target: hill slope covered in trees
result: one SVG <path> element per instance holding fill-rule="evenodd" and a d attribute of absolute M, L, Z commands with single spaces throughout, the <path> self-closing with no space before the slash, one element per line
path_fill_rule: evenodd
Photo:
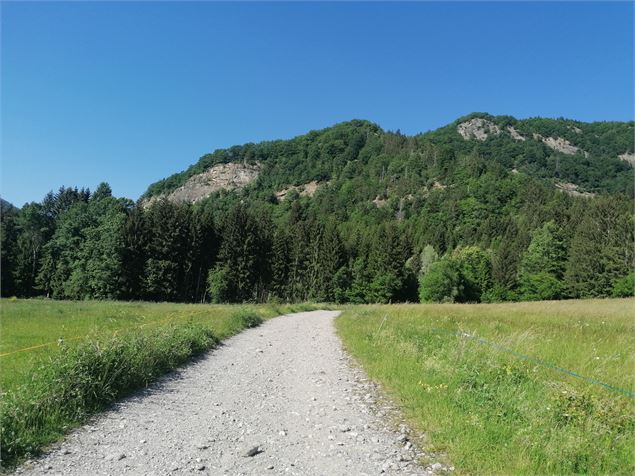
<path fill-rule="evenodd" d="M 138 203 L 112 197 L 107 184 L 93 192 L 65 188 L 37 203 L 2 214 L 2 291 L 4 295 L 47 295 L 58 298 L 102 298 L 198 301 L 316 300 L 346 302 L 443 301 L 467 302 L 623 295 L 633 294 L 633 122 L 584 123 L 560 119 L 528 119 L 472 114 L 438 130 L 414 136 L 385 131 L 371 122 L 355 120 L 291 139 L 238 146 L 205 155 L 189 169 L 151 185 Z"/>

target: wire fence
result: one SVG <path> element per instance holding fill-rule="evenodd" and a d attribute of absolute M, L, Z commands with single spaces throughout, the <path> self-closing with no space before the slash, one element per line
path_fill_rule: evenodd
<path fill-rule="evenodd" d="M 479 344 L 488 346 L 497 350 L 514 356 L 537 365 L 581 380 L 591 384 L 603 387 L 606 389 L 619 393 L 631 398 L 635 398 L 635 392 L 634 392 L 614 386 L 596 379 L 584 376 L 572 371 L 558 366 L 554 364 L 535 357 L 524 354 L 491 341 L 465 332 L 435 328 L 431 331 L 438 334 L 447 334 L 471 340 Z"/>
<path fill-rule="evenodd" d="M 137 326 L 127 327 L 115 330 L 114 332 L 92 333 L 79 336 L 73 336 L 68 338 L 62 337 L 54 341 L 47 342 L 7 352 L 0 353 L 0 358 L 24 352 L 28 352 L 42 348 L 57 345 L 59 346 L 67 342 L 86 339 L 94 337 L 116 336 L 120 331 L 129 332 L 137 330 L 150 325 L 161 324 L 177 320 L 188 319 L 209 312 L 209 310 L 203 311 L 196 311 L 181 317 L 176 313 L 165 319 L 145 322 Z"/>
<path fill-rule="evenodd" d="M 591 384 L 599 386 L 635 399 L 635 392 L 617 387 L 593 378 L 587 377 L 538 358 L 524 354 L 483 338 L 465 332 L 434 328 L 432 333 L 451 335 L 472 340 L 477 343 L 488 346 L 502 352 L 509 354 L 545 368 L 576 378 Z M 92 337 L 102 337 L 108 335 L 116 336 L 120 330 L 129 331 L 137 330 L 149 325 L 162 324 L 179 318 L 174 315 L 162 320 L 147 322 L 131 328 L 119 329 L 112 333 L 92 334 Z M 32 346 L 0 354 L 0 358 L 22 352 L 26 352 L 53 345 L 60 344 L 59 338 L 58 340 Z M 71 337 L 62 341 L 64 342 L 89 338 L 85 335 Z M 190 318 L 208 311 L 200 311 L 189 314 L 186 318 Z M 383 319 L 376 334 L 380 332 L 388 316 L 386 315 Z"/>

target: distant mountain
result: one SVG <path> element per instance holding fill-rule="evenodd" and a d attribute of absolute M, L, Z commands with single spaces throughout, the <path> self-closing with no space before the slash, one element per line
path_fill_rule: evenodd
<path fill-rule="evenodd" d="M 1 198 L 0 199 L 0 213 L 4 214 L 5 213 L 9 211 L 16 210 L 18 209 L 14 205 L 7 201 Z"/>
<path fill-rule="evenodd" d="M 437 130 L 413 136 L 387 131 L 368 121 L 353 120 L 291 139 L 236 146 L 204 155 L 194 166 L 151 185 L 141 199 L 147 204 L 164 196 L 175 202 L 198 202 L 212 195 L 245 189 L 245 194 L 278 200 L 292 192 L 310 196 L 328 183 L 329 187 L 342 188 L 365 177 L 365 201 L 381 204 L 388 199 L 420 196 L 430 189 L 451 186 L 462 179 L 454 173 L 468 161 L 477 159 L 491 166 L 499 167 L 502 173 L 528 176 L 540 180 L 565 193 L 589 197 L 599 194 L 623 193 L 633 196 L 634 122 L 603 122 L 585 123 L 571 120 L 538 118 L 518 120 L 510 116 L 493 116 L 482 113 L 473 113 Z"/>

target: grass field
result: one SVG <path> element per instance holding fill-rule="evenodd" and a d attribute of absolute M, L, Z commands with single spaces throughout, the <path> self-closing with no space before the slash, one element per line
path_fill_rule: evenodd
<path fill-rule="evenodd" d="M 373 378 L 381 382 L 389 393 L 401 404 L 411 424 L 426 434 L 433 449 L 442 453 L 462 474 L 635 474 L 635 372 L 635 299 L 497 304 L 493 305 L 405 305 L 348 307 L 337 323 L 338 331 L 346 346 Z"/>
<path fill-rule="evenodd" d="M 218 342 L 266 319 L 284 313 L 309 309 L 309 305 L 257 305 L 231 306 L 111 302 L 70 302 L 39 300 L 2 300 L 0 326 L 0 387 L 2 391 L 0 410 L 0 439 L 1 455 L 0 466 L 10 467 L 25 457 L 57 439 L 67 431 L 83 422 L 89 416 L 129 393 L 150 383 L 160 376 L 215 346 Z"/>
<path fill-rule="evenodd" d="M 240 323 L 234 318 L 238 310 L 253 311 L 265 319 L 299 308 L 303 305 L 290 306 L 258 305 L 208 305 L 136 302 L 17 300 L 3 299 L 0 303 L 1 308 L 0 331 L 0 387 L 4 393 L 32 379 L 32 371 L 44 361 L 51 359 L 60 350 L 59 339 L 63 338 L 63 345 L 69 347 L 88 340 L 97 340 L 132 332 L 144 332 L 167 325 L 188 322 L 198 323 L 209 327 L 220 340 L 234 334 L 240 330 Z"/>

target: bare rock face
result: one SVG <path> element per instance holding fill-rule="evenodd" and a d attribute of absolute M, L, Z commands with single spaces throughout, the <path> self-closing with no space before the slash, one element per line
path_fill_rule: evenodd
<path fill-rule="evenodd" d="M 507 130 L 513 139 L 519 141 L 524 141 L 527 139 L 519 133 L 513 126 L 509 126 L 508 125 Z"/>
<path fill-rule="evenodd" d="M 555 185 L 558 190 L 562 192 L 572 196 L 576 196 L 586 198 L 592 198 L 596 196 L 595 193 L 580 191 L 578 189 L 578 185 L 571 183 L 557 182 Z"/>
<path fill-rule="evenodd" d="M 618 157 L 619 159 L 626 162 L 635 167 L 635 153 L 631 152 L 627 152 L 623 154 L 620 154 Z"/>
<path fill-rule="evenodd" d="M 316 181 L 312 181 L 305 184 L 300 185 L 296 186 L 291 186 L 279 191 L 274 194 L 279 202 L 283 201 L 286 197 L 291 191 L 296 191 L 302 196 L 307 196 L 312 197 L 315 193 L 320 184 L 320 183 Z"/>
<path fill-rule="evenodd" d="M 492 122 L 482 118 L 473 118 L 473 119 L 460 123 L 457 127 L 458 132 L 465 140 L 469 140 L 473 138 L 480 141 L 484 141 L 491 135 L 499 135 L 501 132 L 500 128 Z"/>
<path fill-rule="evenodd" d="M 195 175 L 189 178 L 186 183 L 167 195 L 167 199 L 174 203 L 195 203 L 207 197 L 213 193 L 222 190 L 233 190 L 243 188 L 257 179 L 260 169 L 260 164 L 228 163 L 214 165 L 203 173 Z M 146 207 L 163 197 L 163 196 L 150 197 L 144 204 Z"/>
<path fill-rule="evenodd" d="M 447 187 L 447 185 L 445 185 L 437 181 L 435 181 L 432 186 L 432 189 L 438 190 L 439 189 L 446 189 Z"/>
<path fill-rule="evenodd" d="M 387 199 L 382 198 L 381 196 L 377 195 L 375 199 L 371 202 L 378 208 L 383 208 L 387 203 Z"/>
<path fill-rule="evenodd" d="M 582 152 L 585 156 L 588 156 L 588 153 L 573 145 L 567 140 L 563 138 L 559 137 L 544 137 L 539 134 L 534 134 L 534 139 L 542 141 L 546 145 L 554 150 L 561 152 L 568 155 L 574 155 Z"/>

